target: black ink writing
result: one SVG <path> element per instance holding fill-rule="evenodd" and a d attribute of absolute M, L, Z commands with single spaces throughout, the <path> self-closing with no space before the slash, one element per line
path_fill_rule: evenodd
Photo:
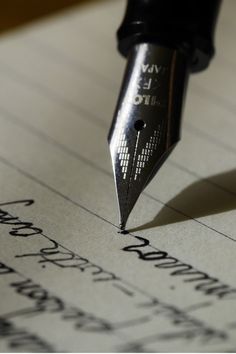
<path fill-rule="evenodd" d="M 39 336 L 29 332 L 28 330 L 22 329 L 17 328 L 12 322 L 0 316 L 0 340 L 7 340 L 8 346 L 10 348 L 14 351 L 37 352 L 56 352 L 52 345 L 47 342 L 43 339 L 39 337 Z"/>
<path fill-rule="evenodd" d="M 42 229 L 36 227 L 30 222 L 25 222 L 20 220 L 19 217 L 15 217 L 6 211 L 2 209 L 0 209 L 0 223 L 3 224 L 8 225 L 12 225 L 12 227 L 10 231 L 9 230 L 9 234 L 13 236 L 17 236 L 26 237 L 36 235 L 42 233 Z M 24 206 L 28 206 L 33 205 L 34 201 L 30 199 L 28 200 L 21 200 L 4 203 L 1 203 L 0 206 L 10 205 L 17 204 L 23 204 Z"/>
<path fill-rule="evenodd" d="M 8 266 L 1 262 L 0 263 L 0 275 L 8 274 L 11 273 L 15 273 L 14 269 Z"/>
<path fill-rule="evenodd" d="M 183 278 L 184 282 L 194 283 L 195 290 L 203 292 L 205 295 L 214 296 L 219 299 L 236 299 L 236 288 L 232 288 L 231 286 L 224 284 L 217 278 L 213 277 L 206 273 L 195 269 L 192 265 L 183 263 L 176 258 L 170 255 L 166 252 L 160 250 L 154 251 L 146 251 L 150 244 L 148 240 L 142 237 L 136 236 L 134 237 L 141 243 L 133 245 L 124 247 L 123 250 L 127 252 L 132 252 L 136 253 L 141 260 L 149 262 L 153 262 L 154 267 L 161 269 L 166 269 L 171 270 L 170 273 L 171 276 L 179 277 Z M 145 249 L 145 252 L 142 250 Z"/>
<path fill-rule="evenodd" d="M 66 269 L 67 268 L 71 268 L 79 270 L 82 272 L 88 272 L 90 271 L 93 277 L 93 282 L 112 281 L 119 280 L 119 278 L 113 273 L 105 270 L 101 267 L 89 261 L 88 259 L 63 248 L 54 240 L 50 239 L 47 239 L 49 244 L 48 247 L 42 248 L 39 252 L 33 253 L 29 253 L 20 255 L 16 255 L 16 257 L 39 257 L 38 263 L 43 264 L 41 265 L 50 264 L 62 268 Z"/>
<path fill-rule="evenodd" d="M 62 299 L 51 294 L 48 290 L 44 288 L 40 285 L 35 283 L 30 279 L 26 279 L 26 280 L 10 283 L 10 286 L 15 289 L 16 293 L 17 293 L 33 301 L 34 307 L 20 311 L 16 311 L 15 315 L 16 317 L 23 316 L 30 316 L 28 315 L 37 316 L 41 315 L 44 313 L 61 313 L 61 319 L 65 321 L 69 321 L 73 322 L 75 329 L 90 332 L 108 332 L 113 331 L 113 327 L 111 323 L 107 321 L 85 311 L 80 308 L 67 305 Z M 11 317 L 14 317 L 14 314 L 11 314 Z"/>

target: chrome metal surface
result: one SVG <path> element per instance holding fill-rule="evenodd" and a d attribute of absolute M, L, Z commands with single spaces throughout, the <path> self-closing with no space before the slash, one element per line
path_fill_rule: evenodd
<path fill-rule="evenodd" d="M 135 46 L 130 54 L 113 121 L 108 138 L 115 180 L 120 213 L 120 227 L 124 229 L 129 215 L 135 204 L 140 194 L 153 177 L 179 140 L 180 124 L 182 105 L 187 78 L 187 65 L 185 57 L 180 53 L 173 49 L 161 47 L 156 45 L 143 43 Z"/>

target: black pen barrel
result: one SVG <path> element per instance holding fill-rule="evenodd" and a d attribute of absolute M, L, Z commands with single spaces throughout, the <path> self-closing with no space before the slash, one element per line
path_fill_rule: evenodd
<path fill-rule="evenodd" d="M 190 59 L 190 69 L 194 72 L 200 71 L 206 68 L 214 54 L 214 38 L 215 26 L 220 6 L 221 0 L 129 0 L 128 2 L 124 19 L 118 31 L 118 46 L 121 53 L 126 57 L 131 49 L 135 44 L 148 42 L 177 49 L 186 53 Z"/>

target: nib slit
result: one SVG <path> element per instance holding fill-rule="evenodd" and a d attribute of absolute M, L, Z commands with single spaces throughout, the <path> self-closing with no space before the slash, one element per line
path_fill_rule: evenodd
<path fill-rule="evenodd" d="M 125 231 L 125 224 L 124 223 L 120 223 L 119 227 L 120 225 L 120 230 L 123 231 Z"/>

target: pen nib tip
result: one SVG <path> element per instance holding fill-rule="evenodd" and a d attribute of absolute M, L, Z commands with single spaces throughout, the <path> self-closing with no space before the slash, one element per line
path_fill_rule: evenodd
<path fill-rule="evenodd" d="M 119 226 L 120 226 L 120 231 L 125 231 L 125 226 L 127 225 L 123 222 L 121 222 Z"/>
<path fill-rule="evenodd" d="M 119 226 L 120 228 L 120 229 L 119 233 L 125 235 L 129 233 L 125 228 L 126 224 L 127 223 L 121 222 Z"/>

